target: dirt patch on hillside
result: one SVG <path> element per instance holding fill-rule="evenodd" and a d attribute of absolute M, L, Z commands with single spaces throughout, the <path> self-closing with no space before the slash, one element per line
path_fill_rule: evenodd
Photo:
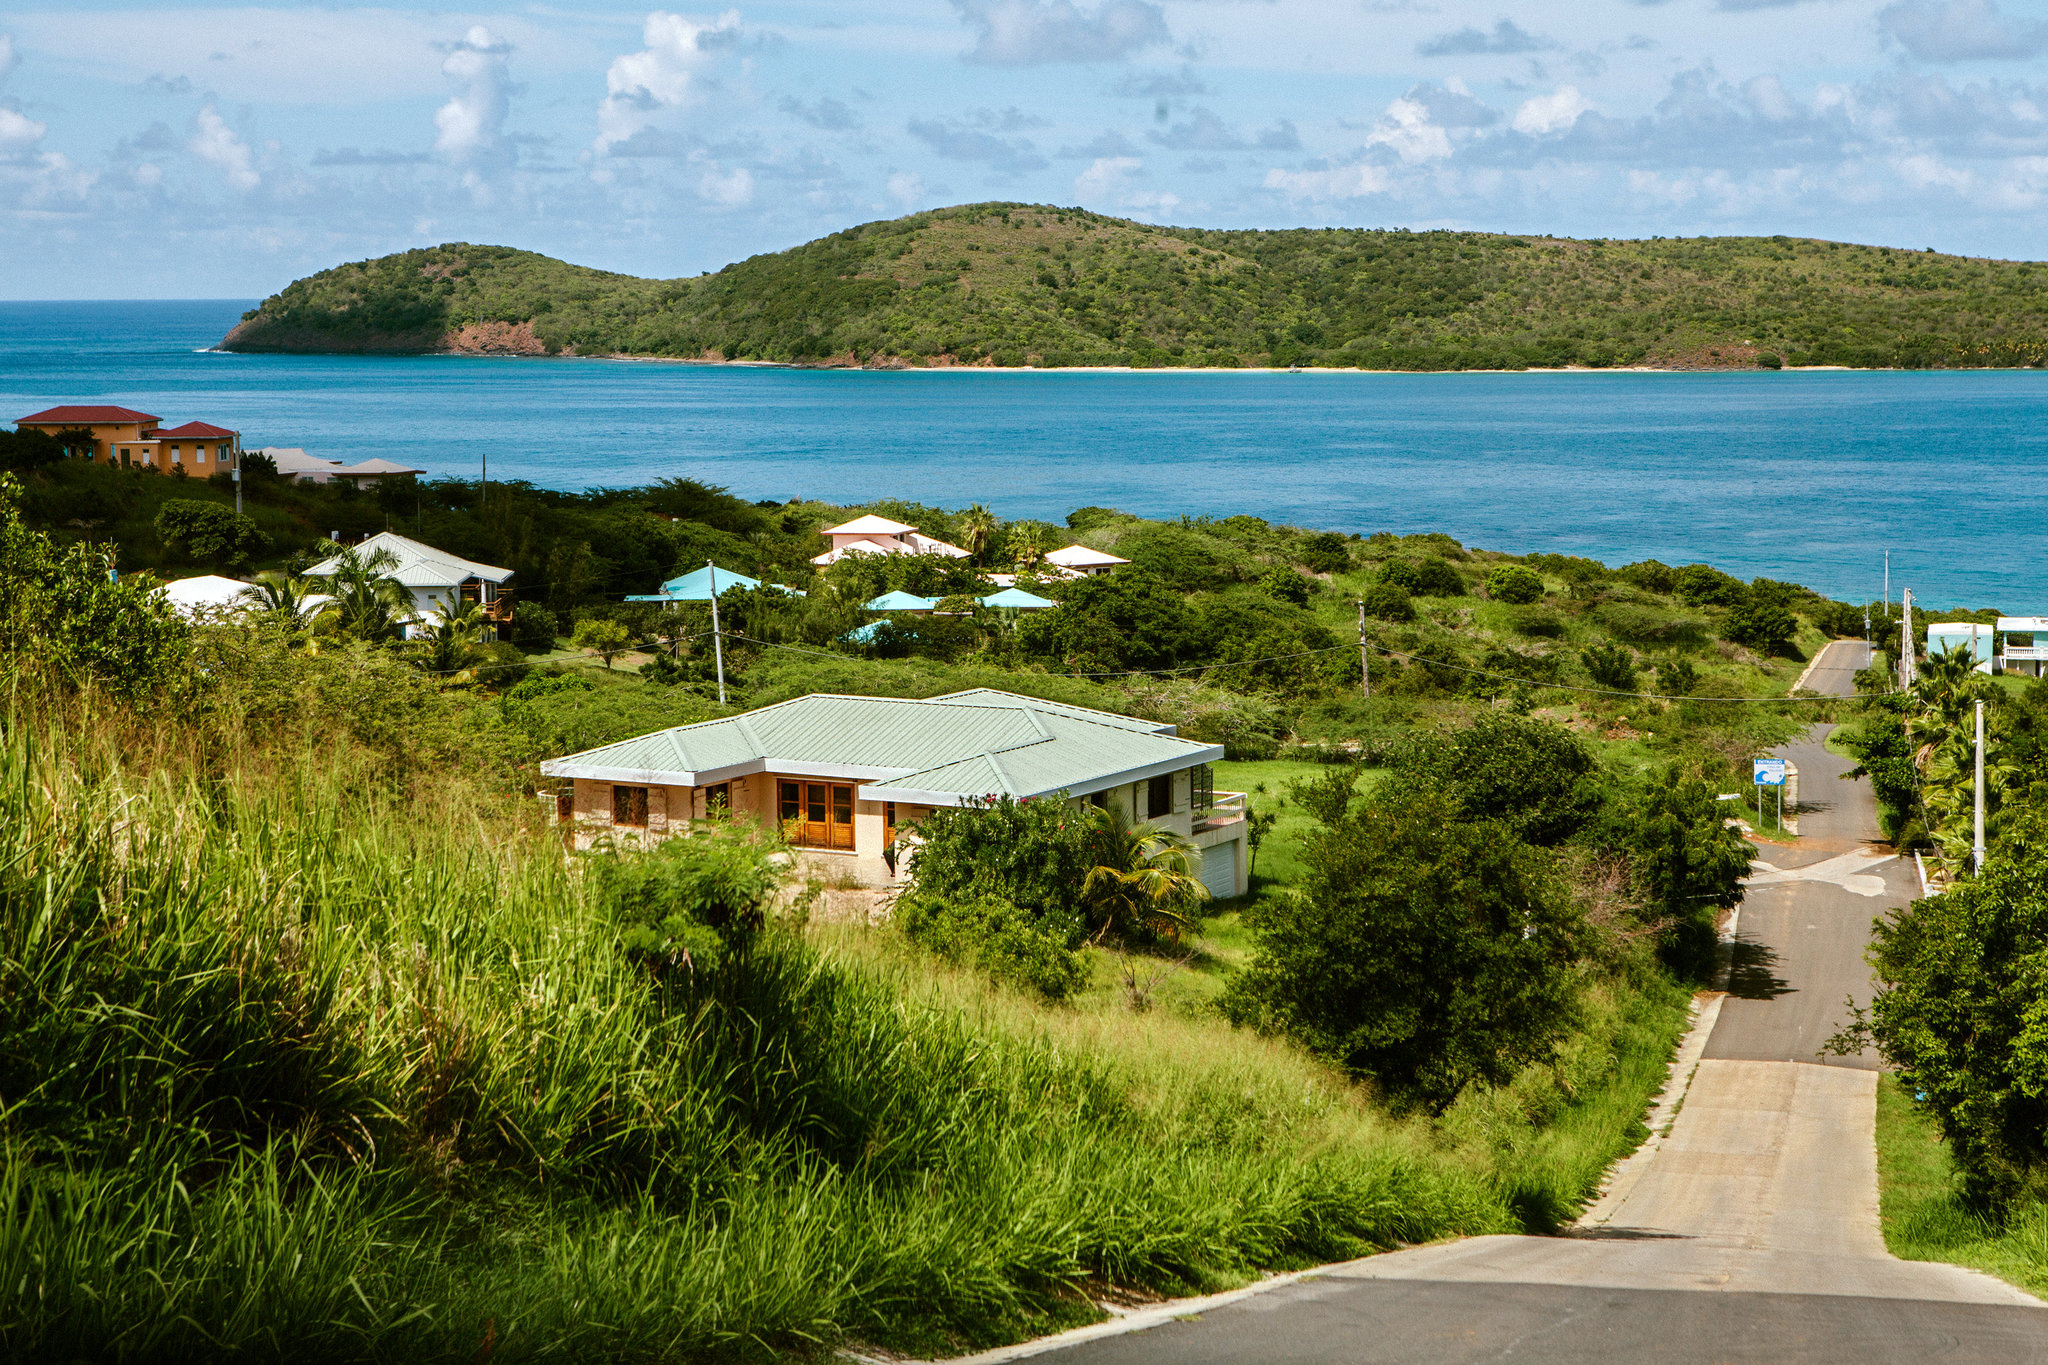
<path fill-rule="evenodd" d="M 509 355 L 534 356 L 551 354 L 548 348 L 536 333 L 530 320 L 513 323 L 493 321 L 468 324 L 445 336 L 441 350 L 449 353 L 467 355 Z"/>

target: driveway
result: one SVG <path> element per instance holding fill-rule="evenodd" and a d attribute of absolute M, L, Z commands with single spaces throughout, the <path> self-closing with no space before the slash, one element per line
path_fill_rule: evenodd
<path fill-rule="evenodd" d="M 1867 1000 L 1871 982 L 1861 953 L 1872 917 L 1918 893 L 1909 867 L 1867 845 L 1877 826 L 1867 784 L 1839 779 L 1850 764 L 1825 751 L 1817 737 L 1784 749 L 1802 772 L 1802 837 L 1796 846 L 1762 845 L 1737 926 L 1728 994 L 1701 1016 L 1708 1030 L 1676 1116 L 1626 1164 L 1571 1237 L 1475 1237 L 1322 1269 L 1283 1286 L 1133 1331 L 1062 1345 L 1051 1359 L 1070 1365 L 1229 1362 L 1699 1362 L 1835 1361 L 1863 1365 L 1935 1361 L 2048 1361 L 2048 1313 L 2038 1301 L 1996 1279 L 1960 1268 L 1892 1259 L 1879 1235 L 1874 1140 L 1876 1059 L 1822 1057 L 1819 1046 L 1843 1023 L 1845 998 Z M 1845 695 L 1865 656 L 1862 644 L 1835 643 L 1809 678 L 1815 689 Z M 987 1358 L 1044 1353 L 1051 1341 Z"/>

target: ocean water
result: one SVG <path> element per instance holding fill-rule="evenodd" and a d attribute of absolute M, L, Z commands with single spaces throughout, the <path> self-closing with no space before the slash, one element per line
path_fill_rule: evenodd
<path fill-rule="evenodd" d="M 379 455 L 444 475 L 517 479 L 570 490 L 689 476 L 755 499 L 899 497 L 948 507 L 983 501 L 1005 517 L 1050 517 L 1093 503 L 1158 517 L 1247 515 L 1342 531 L 1444 531 L 1476 547 L 1583 554 L 1615 564 L 1650 557 L 1796 581 L 1853 601 L 1878 597 L 1888 548 L 1893 596 L 1906 586 L 1931 607 L 1992 605 L 2014 614 L 2048 614 L 2048 373 L 1377 374 L 830 372 L 586 360 L 233 356 L 208 351 L 251 302 L 0 303 L 0 419 L 67 402 L 121 403 L 178 422 L 196 418 L 242 430 L 246 446 L 294 446 L 348 462 Z"/>

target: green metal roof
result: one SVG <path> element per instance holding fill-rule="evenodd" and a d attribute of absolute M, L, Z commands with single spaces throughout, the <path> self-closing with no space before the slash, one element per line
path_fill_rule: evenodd
<path fill-rule="evenodd" d="M 1056 604 L 1050 600 L 1014 586 L 979 599 L 984 607 L 1029 610 L 1052 609 Z"/>
<path fill-rule="evenodd" d="M 928 612 L 936 607 L 938 599 L 925 597 L 900 590 L 895 590 L 883 594 L 863 604 L 864 609 L 876 611 L 911 611 Z"/>
<path fill-rule="evenodd" d="M 984 795 L 1042 796 L 1065 790 L 1079 795 L 1220 758 L 1222 748 L 1180 739 L 1153 723 L 983 689 L 951 696 L 919 700 L 816 694 L 729 718 L 660 731 L 542 763 L 549 776 L 696 786 L 754 772 L 787 772 L 860 781 L 868 797 L 945 804 Z"/>

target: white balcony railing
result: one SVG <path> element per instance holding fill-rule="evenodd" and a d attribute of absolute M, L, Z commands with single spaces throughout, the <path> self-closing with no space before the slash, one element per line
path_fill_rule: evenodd
<path fill-rule="evenodd" d="M 1212 796 L 1212 806 L 1200 816 L 1204 822 L 1222 822 L 1242 818 L 1245 814 L 1246 792 L 1213 791 Z"/>
<path fill-rule="evenodd" d="M 2010 662 L 2048 661 L 2048 646 L 2037 645 L 2031 646 L 2008 646 L 2002 652 L 2003 658 Z"/>

